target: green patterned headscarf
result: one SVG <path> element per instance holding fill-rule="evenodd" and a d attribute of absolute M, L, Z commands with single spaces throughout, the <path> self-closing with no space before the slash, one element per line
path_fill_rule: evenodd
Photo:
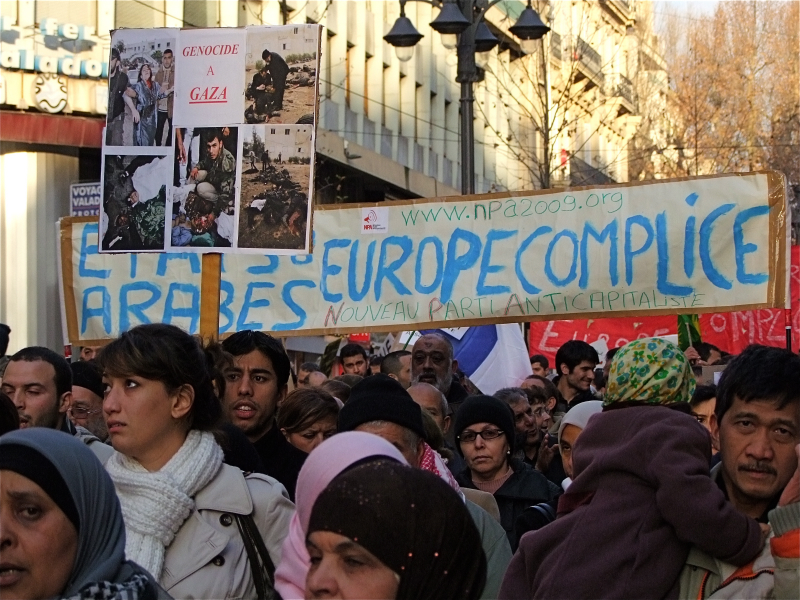
<path fill-rule="evenodd" d="M 670 405 L 690 402 L 696 386 L 695 378 L 688 360 L 678 346 L 661 338 L 644 338 L 628 343 L 615 354 L 611 366 L 603 406 L 624 402 L 637 402 L 658 405 Z"/>

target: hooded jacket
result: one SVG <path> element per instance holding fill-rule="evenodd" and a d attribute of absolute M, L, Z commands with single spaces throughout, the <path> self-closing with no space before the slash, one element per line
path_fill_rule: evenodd
<path fill-rule="evenodd" d="M 691 416 L 663 406 L 641 406 L 616 409 L 593 416 L 573 451 L 575 480 L 559 501 L 558 519 L 547 527 L 525 534 L 506 574 L 499 598 L 602 598 L 631 599 L 677 597 L 679 576 L 692 543 L 734 564 L 746 564 L 759 552 L 761 535 L 758 523 L 738 512 L 709 478 L 710 436 Z"/>

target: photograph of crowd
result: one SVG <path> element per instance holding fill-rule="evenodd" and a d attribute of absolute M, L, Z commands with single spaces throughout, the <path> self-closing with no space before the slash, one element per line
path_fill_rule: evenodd
<path fill-rule="evenodd" d="M 268 30 L 247 30 L 245 108 L 244 121 L 251 124 L 266 123 L 313 124 L 315 117 L 315 101 L 317 90 L 319 27 L 315 25 L 272 27 Z"/>
<path fill-rule="evenodd" d="M 246 125 L 239 127 L 242 140 L 241 192 L 238 237 L 238 247 L 280 250 L 301 250 L 307 248 L 310 201 L 309 184 L 313 168 L 312 125 L 286 125 L 274 126 L 270 125 Z"/>
<path fill-rule="evenodd" d="M 103 207 L 101 215 L 101 250 L 111 252 L 150 251 L 164 251 L 166 193 L 172 170 L 172 157 L 121 155 L 106 155 L 103 167 Z"/>
<path fill-rule="evenodd" d="M 164 29 L 148 30 L 146 39 L 142 38 L 142 30 L 123 30 L 113 32 L 109 63 L 109 86 L 106 141 L 106 146 L 162 146 L 171 144 L 175 78 L 175 50 L 177 38 L 174 30 Z"/>
<path fill-rule="evenodd" d="M 232 247 L 234 241 L 238 138 L 237 127 L 204 128 L 177 128 L 175 134 L 175 145 L 171 233 L 167 246 L 186 248 Z"/>

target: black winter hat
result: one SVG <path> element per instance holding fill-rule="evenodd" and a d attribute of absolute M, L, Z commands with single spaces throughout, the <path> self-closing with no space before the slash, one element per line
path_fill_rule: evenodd
<path fill-rule="evenodd" d="M 464 429 L 476 423 L 491 423 L 504 431 L 511 452 L 513 453 L 516 435 L 513 411 L 508 405 L 494 397 L 485 395 L 477 395 L 466 398 L 458 409 L 455 416 L 455 435 L 459 436 Z M 461 454 L 460 443 L 455 445 Z"/>
<path fill-rule="evenodd" d="M 415 402 L 399 382 L 385 374 L 377 374 L 364 379 L 353 387 L 348 401 L 340 411 L 338 418 L 338 432 L 350 431 L 362 424 L 373 421 L 385 421 L 397 424 L 410 430 L 425 439 L 425 433 L 420 406 Z"/>
<path fill-rule="evenodd" d="M 73 386 L 77 386 L 85 388 L 102 398 L 104 397 L 104 385 L 102 381 L 102 373 L 94 361 L 79 361 L 70 363 L 73 376 Z"/>

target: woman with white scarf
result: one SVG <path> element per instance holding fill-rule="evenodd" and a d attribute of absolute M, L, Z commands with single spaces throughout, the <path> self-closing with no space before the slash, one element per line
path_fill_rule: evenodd
<path fill-rule="evenodd" d="M 223 464 L 223 452 L 213 433 L 223 413 L 212 383 L 211 362 L 193 337 L 171 325 L 151 324 L 134 327 L 104 348 L 99 358 L 105 385 L 104 412 L 112 445 L 117 451 L 106 465 L 119 497 L 127 535 L 126 556 L 147 569 L 174 598 L 252 598 L 271 595 L 275 565 L 280 561 L 282 545 L 295 509 L 282 485 L 270 477 L 258 474 L 245 476 L 239 469 Z"/>

